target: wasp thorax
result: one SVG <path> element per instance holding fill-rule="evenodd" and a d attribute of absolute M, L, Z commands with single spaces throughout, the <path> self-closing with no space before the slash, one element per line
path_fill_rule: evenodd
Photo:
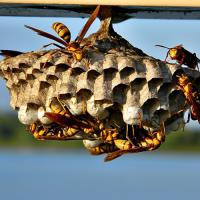
<path fill-rule="evenodd" d="M 80 49 L 80 44 L 74 41 L 71 41 L 69 44 L 68 48 L 66 49 L 73 51 L 78 49 L 79 47 Z"/>

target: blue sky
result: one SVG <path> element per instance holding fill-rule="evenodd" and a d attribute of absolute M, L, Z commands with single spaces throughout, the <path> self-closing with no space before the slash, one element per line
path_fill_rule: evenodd
<path fill-rule="evenodd" d="M 131 19 L 114 25 L 114 29 L 121 35 L 126 39 L 133 45 L 141 49 L 146 53 L 152 56 L 164 60 L 166 53 L 166 49 L 155 47 L 155 44 L 160 44 L 171 47 L 175 46 L 179 44 L 183 44 L 185 48 L 192 52 L 195 52 L 200 59 L 199 37 L 200 35 L 200 21 L 196 20 L 161 20 L 155 19 L 151 20 L 137 19 Z M 40 49 L 43 45 L 48 44 L 50 40 L 39 36 L 24 27 L 25 24 L 41 29 L 52 34 L 55 34 L 51 27 L 54 22 L 58 21 L 66 24 L 69 28 L 72 34 L 72 39 L 74 39 L 86 21 L 86 19 L 72 18 L 61 18 L 17 17 L 0 17 L 1 36 L 0 39 L 0 49 L 11 49 L 21 51 L 31 51 Z M 9 94 L 5 86 L 5 82 L 1 80 L 0 83 L 0 91 L 1 95 L 0 102 L 0 110 L 13 110 L 9 105 Z M 88 32 L 89 34 L 98 30 L 99 24 L 99 20 L 96 20 L 91 27 Z M 191 122 L 188 127 L 197 127 L 197 123 Z"/>

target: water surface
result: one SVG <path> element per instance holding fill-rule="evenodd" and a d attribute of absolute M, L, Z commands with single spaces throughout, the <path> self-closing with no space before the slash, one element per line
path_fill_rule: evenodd
<path fill-rule="evenodd" d="M 178 199 L 185 200 L 199 198 L 200 192 L 200 158 L 199 154 L 172 154 L 144 153 L 127 155 L 111 162 L 107 163 L 103 163 L 103 156 L 95 157 L 80 151 L 30 150 L 4 150 L 0 149 L 0 199 L 5 200 L 21 200 L 26 199 L 30 200 L 76 199 L 98 200 L 107 199 L 113 199 L 117 200 L 128 199 L 146 199 L 151 200 L 163 199 L 161 200 Z"/>

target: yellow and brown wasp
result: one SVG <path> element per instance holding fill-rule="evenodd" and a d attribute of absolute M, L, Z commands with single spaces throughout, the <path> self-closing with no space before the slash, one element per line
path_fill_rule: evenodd
<path fill-rule="evenodd" d="M 137 133 L 133 133 L 133 134 L 135 138 L 134 140 L 135 144 L 131 144 L 133 143 L 127 139 L 122 139 L 116 138 L 112 140 L 112 144 L 111 142 L 109 143 L 105 141 L 96 146 L 92 147 L 88 146 L 90 145 L 85 145 L 85 147 L 89 150 L 91 154 L 96 155 L 102 154 L 104 153 L 108 153 L 106 157 L 105 156 L 105 161 L 110 161 L 124 154 L 129 153 L 135 153 L 145 151 L 151 151 L 157 149 L 162 143 L 165 139 L 165 135 L 164 130 L 155 131 L 153 132 L 147 131 L 143 128 L 138 126 L 133 126 L 136 132 Z M 119 133 L 119 135 L 121 134 L 123 133 Z"/>
<path fill-rule="evenodd" d="M 76 116 L 72 115 L 65 105 L 58 99 L 51 100 L 50 107 L 52 112 L 46 112 L 46 116 L 52 121 L 51 125 L 46 127 L 41 124 L 35 123 L 29 126 L 29 130 L 37 140 L 63 140 L 84 139 L 88 140 L 91 144 L 93 140 L 96 145 L 84 144 L 87 149 L 94 155 L 98 155 L 104 153 L 108 153 L 104 161 L 110 161 L 126 153 L 135 153 L 145 151 L 151 151 L 157 149 L 161 144 L 164 140 L 165 136 L 164 130 L 151 132 L 146 130 L 142 127 L 138 125 L 133 125 L 129 131 L 133 131 L 131 141 L 127 139 L 125 134 L 123 134 L 124 129 L 119 127 L 111 128 L 106 128 L 103 122 L 95 119 L 87 114 Z"/>
<path fill-rule="evenodd" d="M 77 118 L 73 116 L 67 108 L 63 106 L 59 100 L 55 99 L 53 99 L 49 105 L 52 112 L 46 112 L 45 115 L 48 118 L 53 122 L 51 123 L 50 128 L 36 123 L 34 123 L 29 126 L 29 130 L 33 135 L 36 139 L 51 140 L 63 140 L 70 139 L 78 133 L 83 131 L 85 128 L 87 129 L 91 127 L 85 123 L 84 123 Z"/>
<path fill-rule="evenodd" d="M 35 123 L 32 124 L 28 126 L 28 131 L 33 135 L 35 139 L 40 140 L 56 140 L 60 141 L 67 140 L 80 140 L 87 139 L 94 140 L 94 138 L 90 136 L 85 134 L 78 129 L 70 127 L 65 126 L 65 127 L 60 126 L 55 123 L 56 124 L 51 124 L 51 126 L 49 127 L 44 127 L 43 125 Z"/>
<path fill-rule="evenodd" d="M 200 122 L 200 96 L 199 92 L 192 83 L 187 75 L 183 74 L 179 75 L 181 76 L 177 76 L 177 85 L 178 89 L 180 89 L 183 93 L 185 97 L 187 102 L 191 107 L 191 118 L 194 120 L 198 120 L 199 124 Z"/>
<path fill-rule="evenodd" d="M 39 126 L 39 130 L 36 125 L 37 124 L 34 124 L 30 125 L 29 129 L 32 134 L 38 139 L 43 139 L 41 138 L 48 140 L 47 136 L 50 135 L 49 139 L 51 140 L 52 138 L 52 133 L 55 140 L 58 135 L 55 130 L 59 129 L 56 127 L 60 127 L 65 137 L 72 137 L 76 135 L 78 133 L 80 133 L 88 135 L 88 138 L 97 139 L 108 142 L 108 143 L 112 141 L 117 138 L 118 130 L 115 128 L 105 128 L 103 123 L 100 121 L 95 119 L 88 114 L 77 116 L 72 115 L 68 108 L 57 98 L 53 98 L 49 106 L 51 110 L 51 112 L 47 112 L 46 111 L 45 116 L 52 121 L 53 125 L 52 124 L 52 129 L 46 128 L 42 126 Z M 49 133 L 50 130 L 54 130 L 55 131 L 51 131 L 51 135 L 49 134 L 47 135 L 47 131 Z M 58 137 L 58 140 L 61 140 L 61 137 Z"/>
<path fill-rule="evenodd" d="M 93 118 L 88 114 L 87 114 L 80 116 L 75 116 L 71 114 L 67 107 L 66 107 L 59 101 L 52 101 L 50 105 L 51 111 L 53 112 L 47 112 L 45 113 L 46 117 L 50 119 L 52 121 L 63 127 L 70 127 L 76 130 L 78 130 L 92 136 L 94 135 L 103 141 L 107 142 L 111 141 L 117 137 L 118 131 L 116 128 L 105 128 L 102 122 Z M 74 131 L 74 136 L 76 133 L 76 131 Z"/>
<path fill-rule="evenodd" d="M 110 161 L 126 153 L 134 153 L 146 151 L 151 151 L 156 149 L 159 148 L 162 143 L 165 139 L 165 130 L 162 129 L 162 130 L 155 131 L 153 132 L 145 130 L 143 127 L 135 126 L 134 127 L 133 131 L 135 131 L 136 132 L 132 134 L 135 135 L 135 145 L 134 145 L 127 139 L 118 139 L 114 140 L 114 144 L 119 150 L 109 153 L 108 154 L 105 158 L 105 161 Z"/>
<path fill-rule="evenodd" d="M 181 66 L 183 64 L 193 69 L 197 68 L 199 71 L 198 64 L 200 61 L 198 57 L 197 57 L 195 53 L 192 53 L 185 49 L 182 45 L 178 45 L 174 47 L 169 48 L 169 47 L 164 46 L 160 45 L 154 45 L 156 46 L 168 49 L 167 56 L 166 54 L 165 63 L 169 55 L 172 60 L 176 60 Z"/>
<path fill-rule="evenodd" d="M 38 124 L 34 123 L 30 125 L 29 125 L 28 129 L 34 137 L 35 138 L 38 140 L 64 140 L 69 139 L 68 132 L 68 131 L 63 129 L 60 127 L 48 128 L 41 125 L 36 125 Z"/>
<path fill-rule="evenodd" d="M 55 41 L 64 46 L 61 46 L 55 43 L 51 43 L 59 48 L 67 50 L 68 52 L 72 54 L 74 58 L 78 61 L 81 61 L 83 57 L 83 48 L 86 46 L 81 46 L 81 43 L 86 33 L 91 25 L 98 15 L 100 8 L 100 6 L 98 5 L 91 15 L 81 31 L 80 32 L 74 41 L 71 41 L 71 34 L 69 29 L 63 24 L 58 22 L 54 23 L 52 27 L 56 32 L 62 39 L 61 39 L 41 30 L 35 28 L 27 25 L 24 26 L 34 31 L 38 34 L 44 37 L 46 37 Z M 49 44 L 50 45 L 45 45 L 44 47 L 51 45 Z"/>
<path fill-rule="evenodd" d="M 68 127 L 69 130 L 71 130 L 70 135 L 71 136 L 75 135 L 78 131 L 86 132 L 86 129 L 89 134 L 92 131 L 91 124 L 88 123 L 88 121 L 79 119 L 79 118 L 72 115 L 68 108 L 58 99 L 53 99 L 50 104 L 50 106 L 51 112 L 46 112 L 45 115 L 48 118 L 52 121 L 64 128 L 67 127 Z"/>
<path fill-rule="evenodd" d="M 92 147 L 85 145 L 86 148 L 94 155 L 96 155 L 104 153 L 108 153 L 107 158 L 106 156 L 105 161 L 109 161 L 114 159 L 126 153 L 133 153 L 153 150 L 158 148 L 164 140 L 165 134 L 164 136 L 164 131 L 158 131 L 152 132 L 145 130 L 142 126 L 138 125 L 133 125 L 129 131 L 136 131 L 132 134 L 133 138 L 129 139 L 125 139 L 126 135 L 122 134 L 123 129 L 115 128 L 106 128 L 103 123 L 86 114 L 81 116 L 73 116 L 64 104 L 58 99 L 53 99 L 50 104 L 51 112 L 46 112 L 46 116 L 52 121 L 57 124 L 61 127 L 66 129 L 68 138 L 73 136 L 77 134 L 77 132 L 81 132 L 86 134 L 92 138 L 99 141 L 100 143 L 99 145 Z M 50 136 L 55 138 L 55 134 Z"/>

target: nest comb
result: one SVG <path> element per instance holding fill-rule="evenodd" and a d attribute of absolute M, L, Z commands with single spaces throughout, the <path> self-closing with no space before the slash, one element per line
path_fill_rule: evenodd
<path fill-rule="evenodd" d="M 111 19 L 108 17 L 101 20 L 101 29 L 84 40 L 83 44 L 89 41 L 91 45 L 84 48 L 84 58 L 78 63 L 73 56 L 64 50 L 56 49 L 55 50 L 31 52 L 22 54 L 15 57 L 8 58 L 0 62 L 0 74 L 6 81 L 6 85 L 10 92 L 11 99 L 10 104 L 18 113 L 19 120 L 24 124 L 31 124 L 37 121 L 46 124 L 51 123 L 44 115 L 44 113 L 50 111 L 49 104 L 53 99 L 58 98 L 64 103 L 73 115 L 81 115 L 87 112 L 96 119 L 114 121 L 120 125 L 126 124 L 135 125 L 142 123 L 144 128 L 156 130 L 164 123 L 167 132 L 182 128 L 185 124 L 183 116 L 187 108 L 185 102 L 185 98 L 181 91 L 177 89 L 173 79 L 177 74 L 184 72 L 195 80 L 199 81 L 200 73 L 195 70 L 183 68 L 179 65 L 166 63 L 147 55 L 140 50 L 132 46 L 112 29 L 111 23 Z"/>

